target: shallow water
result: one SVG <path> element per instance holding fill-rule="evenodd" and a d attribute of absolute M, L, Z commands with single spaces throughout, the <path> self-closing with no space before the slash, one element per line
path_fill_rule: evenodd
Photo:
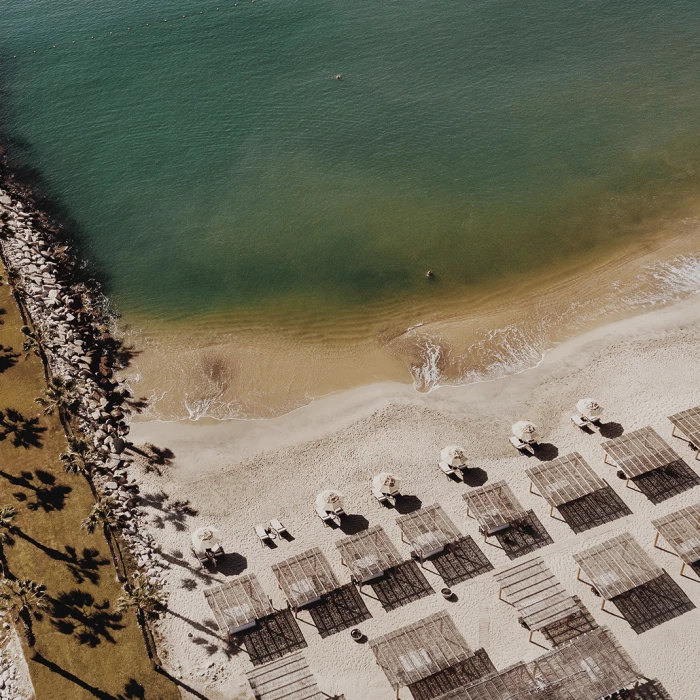
<path fill-rule="evenodd" d="M 248 352 L 268 368 L 265 389 L 251 376 L 231 384 L 251 395 L 242 414 L 257 413 L 267 401 L 288 408 L 318 391 L 309 377 L 319 362 L 333 354 L 352 381 L 413 376 L 418 386 L 435 386 L 449 368 L 450 381 L 464 380 L 503 360 L 499 346 L 529 355 L 538 344 L 520 338 L 537 332 L 536 324 L 503 334 L 504 325 L 484 326 L 447 347 L 433 336 L 403 345 L 382 361 L 375 352 L 412 324 L 475 308 L 522 279 L 551 279 L 583 258 L 590 264 L 632 244 L 642 245 L 660 226 L 687 214 L 687 204 L 700 190 L 697 159 L 700 154 L 700 3 L 683 0 L 493 2 L 486 0 L 422 3 L 321 0 L 257 0 L 253 3 L 136 0 L 75 2 L 71 0 L 0 0 L 0 125 L 15 165 L 31 168 L 40 188 L 61 206 L 66 223 L 81 237 L 84 251 L 106 280 L 107 290 L 128 323 L 141 331 L 135 342 L 158 344 L 157 333 L 184 324 L 198 333 L 181 335 L 184 353 L 229 342 L 231 338 L 257 338 Z M 210 373 L 230 375 L 254 371 L 233 367 L 226 352 Z M 269 334 L 292 334 L 295 345 L 274 347 Z M 295 370 L 276 379 L 275 369 L 286 361 Z M 201 351 L 186 369 L 203 362 Z"/>

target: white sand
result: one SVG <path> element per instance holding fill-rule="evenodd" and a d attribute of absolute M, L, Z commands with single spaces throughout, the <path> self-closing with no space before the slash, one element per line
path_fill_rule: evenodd
<path fill-rule="evenodd" d="M 700 607 L 700 581 L 679 577 L 679 559 L 652 547 L 654 531 L 649 521 L 700 499 L 699 487 L 656 505 L 615 477 L 615 469 L 603 464 L 600 434 L 584 435 L 568 419 L 578 398 L 592 395 L 606 407 L 605 420 L 621 424 L 628 431 L 650 424 L 699 472 L 700 467 L 688 445 L 672 437 L 667 415 L 700 404 L 700 299 L 696 296 L 677 305 L 599 329 L 557 347 L 536 370 L 488 384 L 440 390 L 424 396 L 398 384 L 374 385 L 327 397 L 280 418 L 263 421 L 136 423 L 130 434 L 135 443 L 150 442 L 172 449 L 176 456 L 162 476 L 143 475 L 142 494 L 162 489 L 173 498 L 188 498 L 200 515 L 186 518 L 183 532 L 166 518 L 162 528 L 152 530 L 166 552 L 181 551 L 185 558 L 168 569 L 171 611 L 162 625 L 169 666 L 212 700 L 247 696 L 244 672 L 253 667 L 243 651 L 231 657 L 215 629 L 201 590 L 225 575 L 199 572 L 189 551 L 189 532 L 198 525 L 213 524 L 221 530 L 227 550 L 243 557 L 279 609 L 285 605 L 270 565 L 316 545 L 322 548 L 342 583 L 349 581 L 334 544 L 344 533 L 324 527 L 313 512 L 314 495 L 322 488 L 335 487 L 345 492 L 348 512 L 363 515 L 372 524 L 381 524 L 406 557 L 410 549 L 401 543 L 395 511 L 381 507 L 369 494 L 371 475 L 388 468 L 403 477 L 403 491 L 428 503 L 439 502 L 461 530 L 473 537 L 498 570 L 510 562 L 499 548 L 482 543 L 476 521 L 466 518 L 462 495 L 470 487 L 448 481 L 437 469 L 438 451 L 447 444 L 464 444 L 474 465 L 487 471 L 489 482 L 505 478 L 523 504 L 533 509 L 554 539 L 554 544 L 538 551 L 569 591 L 580 596 L 600 625 L 607 625 L 649 678 L 658 677 L 675 700 L 696 700 L 700 686 L 700 613 L 695 610 L 638 636 L 623 619 L 599 610 L 601 600 L 575 579 L 577 569 L 571 554 L 627 529 Z M 549 517 L 549 508 L 542 499 L 529 493 L 525 469 L 538 461 L 521 456 L 506 442 L 512 421 L 530 419 L 541 427 L 544 441 L 556 445 L 561 455 L 578 450 L 633 510 L 633 515 L 575 536 L 565 523 Z M 445 607 L 472 648 L 484 647 L 499 670 L 522 658 L 532 659 L 544 650 L 527 642 L 527 632 L 518 625 L 516 610 L 499 601 L 492 573 L 454 587 L 459 601 L 450 604 L 436 594 L 387 614 L 375 599 L 364 598 L 373 617 L 359 627 L 371 639 Z M 322 640 L 313 627 L 300 623 L 309 646 L 305 653 L 321 689 L 328 694 L 344 693 L 347 700 L 372 700 L 394 696 L 368 645 L 354 644 L 347 631 Z M 296 539 L 271 550 L 260 546 L 252 526 L 275 517 L 283 519 Z M 439 591 L 441 578 L 427 572 L 428 581 Z"/>

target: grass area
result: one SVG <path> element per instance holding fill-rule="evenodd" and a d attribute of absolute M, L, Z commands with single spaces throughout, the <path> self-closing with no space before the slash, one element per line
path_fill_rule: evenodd
<path fill-rule="evenodd" d="M 4 348 L 0 353 L 0 410 L 15 409 L 25 420 L 21 431 L 0 441 L 0 505 L 14 505 L 18 512 L 13 543 L 5 546 L 9 570 L 18 578 L 27 577 L 46 586 L 53 605 L 34 625 L 37 642 L 34 650 L 24 649 L 38 700 L 80 700 L 94 697 L 110 700 L 141 698 L 156 700 L 180 699 L 180 692 L 172 681 L 152 669 L 133 611 L 121 616 L 114 613 L 114 604 L 121 592 L 102 532 L 89 535 L 80 528 L 94 503 L 90 488 L 84 477 L 65 473 L 58 455 L 66 449 L 66 441 L 57 415 L 44 416 L 34 400 L 45 388 L 42 363 L 34 354 L 25 360 L 22 351 L 21 317 L 7 283 L 0 287 L 0 343 Z"/>

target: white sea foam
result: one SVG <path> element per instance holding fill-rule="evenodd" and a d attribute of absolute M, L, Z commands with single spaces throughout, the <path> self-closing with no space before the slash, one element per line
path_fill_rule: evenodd
<path fill-rule="evenodd" d="M 439 388 L 442 374 L 440 367 L 444 359 L 444 351 L 440 344 L 436 341 L 429 338 L 425 338 L 419 344 L 419 354 L 420 360 L 419 364 L 410 366 L 416 390 L 426 392 Z"/>

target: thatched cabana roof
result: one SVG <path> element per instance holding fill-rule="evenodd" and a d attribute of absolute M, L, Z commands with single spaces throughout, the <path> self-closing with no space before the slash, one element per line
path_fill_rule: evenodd
<path fill-rule="evenodd" d="M 673 548 L 682 561 L 688 564 L 692 564 L 700 560 L 700 503 L 688 506 L 651 522 L 654 527 Z"/>
<path fill-rule="evenodd" d="M 697 447 L 700 448 L 700 406 L 698 406 L 678 413 L 668 417 L 675 428 L 685 435 L 687 439 Z"/>
<path fill-rule="evenodd" d="M 647 426 L 601 443 L 602 447 L 619 468 L 624 472 L 627 477 L 633 478 L 669 465 L 681 459 L 674 451 L 658 434 L 652 427 Z"/>
<path fill-rule="evenodd" d="M 401 628 L 369 642 L 377 661 L 382 668 L 394 689 L 412 684 L 461 662 L 472 656 L 472 652 L 447 612 L 441 611 L 419 621 Z"/>
<path fill-rule="evenodd" d="M 604 480 L 596 474 L 579 453 L 575 452 L 527 469 L 526 473 L 547 503 L 551 506 L 557 507 L 573 501 L 607 487 Z"/>
<path fill-rule="evenodd" d="M 273 613 L 274 609 L 269 599 L 265 594 L 255 575 L 251 574 L 240 577 L 204 591 L 205 597 L 211 609 L 219 629 L 228 634 L 236 631 L 265 616 Z"/>
<path fill-rule="evenodd" d="M 504 480 L 473 489 L 463 495 L 463 499 L 467 502 L 468 510 L 479 523 L 483 531 L 487 534 L 503 529 L 518 522 L 527 516 L 527 512 L 519 502 L 506 482 Z"/>
<path fill-rule="evenodd" d="M 609 600 L 654 579 L 663 574 L 663 570 L 655 563 L 637 542 L 630 533 L 625 532 L 572 556 L 603 598 Z"/>
<path fill-rule="evenodd" d="M 441 550 L 448 544 L 455 542 L 463 536 L 455 525 L 445 513 L 439 504 L 432 504 L 421 508 L 415 512 L 398 517 L 396 521 L 402 533 L 402 537 L 413 547 L 417 555 L 422 558 Z"/>
<path fill-rule="evenodd" d="M 298 608 L 315 601 L 339 586 L 338 581 L 327 560 L 319 548 L 313 548 L 299 555 L 290 558 L 272 566 L 281 588 L 292 608 Z"/>
<path fill-rule="evenodd" d="M 381 526 L 372 526 L 366 530 L 354 535 L 344 538 L 336 543 L 344 564 L 349 568 L 353 577 L 356 581 L 361 582 L 380 576 L 386 571 L 398 565 L 403 559 Z"/>
<path fill-rule="evenodd" d="M 495 577 L 501 588 L 501 596 L 518 610 L 530 630 L 537 630 L 560 620 L 564 620 L 580 612 L 580 607 L 545 564 L 541 558 L 538 557 L 496 573 Z"/>
<path fill-rule="evenodd" d="M 320 691 L 314 678 L 302 653 L 298 652 L 259 667 L 247 673 L 247 678 L 257 700 L 327 700 L 328 696 Z"/>
<path fill-rule="evenodd" d="M 440 696 L 436 700 L 589 700 L 604 697 L 643 678 L 642 674 L 633 661 L 606 628 L 597 628 L 529 662 L 517 664 L 502 671 Z"/>

